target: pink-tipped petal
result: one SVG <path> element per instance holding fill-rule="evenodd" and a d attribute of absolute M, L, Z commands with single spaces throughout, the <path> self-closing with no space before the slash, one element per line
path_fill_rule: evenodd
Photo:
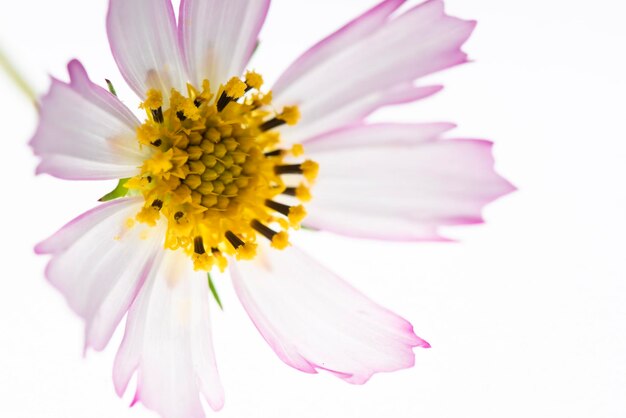
<path fill-rule="evenodd" d="M 213 409 L 218 410 L 223 407 L 224 397 L 215 362 L 209 317 L 209 292 L 206 272 L 194 272 L 192 263 L 183 252 L 164 250 L 158 270 L 153 271 L 129 312 L 124 338 L 116 357 L 113 376 L 116 390 L 120 396 L 124 393 L 131 377 L 137 370 L 137 389 L 135 400 L 141 402 L 148 408 L 156 411 L 164 418 L 205 418 L 199 395 L 203 395 Z"/>
<path fill-rule="evenodd" d="M 305 222 L 307 226 L 356 237 L 395 240 L 442 240 L 437 231 L 440 226 L 478 223 L 482 222 L 482 209 L 486 204 L 514 190 L 513 186 L 495 172 L 491 143 L 487 141 L 463 139 L 442 140 L 439 135 L 452 125 L 441 124 L 421 125 L 405 125 L 383 124 L 358 126 L 337 131 L 306 142 L 307 155 L 320 164 L 320 170 L 314 190 L 314 197 L 307 207 L 308 215 Z"/>
<path fill-rule="evenodd" d="M 283 139 L 289 142 L 298 142 L 314 136 L 361 120 L 379 107 L 423 98 L 430 94 L 407 93 L 406 97 L 395 100 L 389 96 L 398 95 L 402 89 L 413 90 L 413 82 L 423 76 L 466 62 L 467 56 L 460 49 L 473 30 L 475 22 L 461 20 L 445 15 L 442 0 L 430 0 L 398 16 L 390 15 L 402 2 L 387 1 L 342 29 L 304 55 L 281 78 L 273 89 L 275 106 L 299 105 L 303 119 L 295 126 L 283 128 Z"/>
<path fill-rule="evenodd" d="M 376 304 L 305 254 L 293 247 L 283 251 L 268 250 L 262 252 L 255 261 L 234 263 L 231 268 L 231 275 L 236 292 L 244 307 L 260 332 L 283 362 L 303 372 L 316 373 L 319 369 L 329 371 L 350 383 L 357 384 L 365 383 L 374 373 L 394 371 L 414 366 L 413 347 L 428 347 L 427 343 L 415 335 L 411 324 L 402 318 Z"/>
<path fill-rule="evenodd" d="M 258 35 L 264 23 L 270 4 L 270 0 L 257 0 L 253 1 L 243 0 L 182 0 L 180 5 L 179 22 L 179 33 L 181 44 L 184 50 L 191 80 L 199 87 L 204 79 L 208 79 L 215 90 L 234 76 L 241 76 L 256 46 L 258 39 Z"/>
<path fill-rule="evenodd" d="M 169 96 L 171 88 L 175 88 L 181 92 L 186 92 L 187 75 L 178 42 L 176 24 L 173 8 L 170 0 L 110 0 L 107 18 L 107 31 L 112 52 L 121 73 L 129 85 L 139 97 L 144 98 L 148 90 L 152 88 L 162 92 L 165 99 Z"/>
<path fill-rule="evenodd" d="M 36 247 L 36 252 L 53 254 L 46 270 L 47 278 L 65 297 L 70 307 L 85 320 L 85 348 L 91 347 L 99 351 L 105 347 L 153 267 L 155 258 L 162 245 L 162 230 L 138 225 L 129 229 L 127 221 L 135 216 L 142 206 L 142 198 L 125 198 L 104 204 L 80 216 L 68 224 L 55 234 Z"/>
<path fill-rule="evenodd" d="M 147 156 L 146 150 L 141 150 L 136 139 L 136 129 L 140 123 L 130 110 L 123 105 L 116 97 L 90 81 L 84 68 L 76 59 L 67 64 L 71 80 L 69 84 L 53 79 L 50 91 L 42 99 L 39 125 L 30 143 L 35 154 L 42 159 L 36 173 L 46 173 L 60 178 L 78 180 L 95 180 L 125 178 L 138 174 L 140 166 Z"/>
<path fill-rule="evenodd" d="M 274 84 L 274 89 L 278 91 L 282 91 L 317 66 L 323 64 L 334 56 L 340 53 L 344 50 L 361 41 L 362 37 L 368 37 L 386 23 L 390 15 L 406 2 L 406 0 L 385 0 L 377 5 L 316 44 L 303 54 L 287 68 Z"/>

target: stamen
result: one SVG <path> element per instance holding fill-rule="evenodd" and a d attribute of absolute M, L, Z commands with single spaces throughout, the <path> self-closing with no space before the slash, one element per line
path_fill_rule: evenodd
<path fill-rule="evenodd" d="M 161 210 L 163 206 L 163 202 L 161 200 L 157 199 L 155 200 L 154 200 L 151 206 L 156 209 Z"/>
<path fill-rule="evenodd" d="M 274 157 L 281 156 L 284 154 L 284 150 L 278 149 L 276 150 L 264 153 L 264 156 L 267 157 Z"/>
<path fill-rule="evenodd" d="M 206 253 L 206 251 L 204 247 L 203 240 L 201 236 L 198 236 L 194 238 L 194 252 L 201 255 Z"/>
<path fill-rule="evenodd" d="M 160 138 L 156 140 L 151 143 L 151 145 L 155 146 L 156 147 L 160 147 L 162 144 L 162 138 L 161 140 Z"/>
<path fill-rule="evenodd" d="M 270 200 L 269 199 L 264 202 L 266 206 L 287 217 L 290 223 L 293 227 L 297 227 L 300 223 L 306 216 L 306 211 L 302 205 L 290 206 Z"/>
<path fill-rule="evenodd" d="M 264 132 L 286 124 L 292 126 L 296 124 L 299 120 L 301 116 L 299 110 L 297 106 L 289 106 L 284 108 L 282 113 L 271 119 L 262 124 L 259 128 L 262 132 Z"/>
<path fill-rule="evenodd" d="M 260 125 L 259 129 L 263 132 L 265 132 L 280 126 L 284 125 L 286 122 L 275 117 L 275 118 L 269 120 Z"/>
<path fill-rule="evenodd" d="M 282 215 L 288 216 L 291 208 L 290 206 L 280 203 L 268 199 L 265 201 L 265 205 L 279 213 L 284 214 Z"/>
<path fill-rule="evenodd" d="M 297 187 L 287 187 L 282 193 L 283 195 L 295 197 L 301 201 L 306 202 L 310 201 L 312 197 L 310 191 L 308 187 L 303 184 Z"/>
<path fill-rule="evenodd" d="M 162 107 L 158 107 L 157 109 L 152 109 L 151 112 L 154 119 L 157 123 L 162 123 L 164 122 L 164 118 L 163 114 Z"/>
<path fill-rule="evenodd" d="M 291 165 L 279 165 L 274 167 L 274 170 L 277 175 L 292 174 L 304 174 L 303 169 L 301 164 L 293 164 Z"/>
<path fill-rule="evenodd" d="M 223 92 L 220 97 L 217 104 L 217 108 L 218 112 L 220 112 L 224 110 L 224 109 L 233 99 L 226 94 L 226 92 Z"/>
<path fill-rule="evenodd" d="M 178 111 L 176 114 L 179 120 L 181 121 L 185 121 L 187 118 L 184 113 L 183 111 Z"/>
<path fill-rule="evenodd" d="M 252 229 L 253 228 L 262 235 L 266 238 L 271 241 L 277 233 L 277 232 L 268 227 L 257 220 L 256 219 L 251 222 Z"/>
<path fill-rule="evenodd" d="M 281 193 L 284 195 L 295 197 L 296 195 L 296 188 L 294 187 L 288 187 Z"/>
<path fill-rule="evenodd" d="M 245 245 L 245 242 L 242 240 L 236 235 L 231 231 L 226 231 L 225 236 L 230 243 L 235 249 L 239 249 L 241 247 Z"/>

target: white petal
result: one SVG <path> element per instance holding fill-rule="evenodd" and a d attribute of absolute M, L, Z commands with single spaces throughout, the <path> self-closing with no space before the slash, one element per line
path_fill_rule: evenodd
<path fill-rule="evenodd" d="M 410 125 L 383 124 L 356 126 L 325 135 L 305 143 L 308 156 L 319 163 L 320 171 L 313 191 L 313 199 L 307 206 L 308 215 L 304 223 L 311 227 L 357 237 L 396 240 L 442 240 L 437 231 L 440 226 L 477 223 L 482 222 L 482 209 L 487 203 L 514 190 L 513 186 L 495 172 L 490 141 L 459 139 L 442 140 L 439 134 L 453 126 L 448 124 Z"/>
<path fill-rule="evenodd" d="M 117 199 L 102 205 L 80 216 L 35 248 L 38 253 L 48 253 L 54 255 L 46 268 L 47 279 L 65 296 L 70 307 L 85 320 L 86 333 L 85 348 L 90 346 L 97 350 L 104 348 L 153 267 L 156 255 L 162 246 L 163 236 L 163 229 L 136 225 L 129 229 L 126 222 L 134 217 L 141 207 L 143 202 L 141 198 Z"/>
<path fill-rule="evenodd" d="M 475 23 L 452 18 L 444 13 L 442 0 L 430 0 L 398 16 L 388 16 L 403 2 L 395 1 L 386 1 L 315 47 L 296 63 L 274 86 L 274 104 L 278 107 L 298 104 L 303 118 L 296 126 L 282 128 L 283 139 L 288 142 L 300 142 L 311 137 L 361 120 L 374 110 L 382 106 L 419 99 L 437 91 L 436 87 L 411 92 L 414 81 L 428 74 L 465 62 L 467 58 L 460 48 L 472 32 Z M 393 100 L 403 89 L 409 90 L 403 99 Z"/>
<path fill-rule="evenodd" d="M 164 418 L 201 418 L 205 417 L 200 401 L 199 392 L 205 397 L 213 409 L 218 410 L 223 406 L 223 392 L 215 362 L 209 318 L 209 292 L 206 272 L 194 272 L 190 258 L 180 251 L 164 250 L 160 267 L 148 280 L 129 312 L 124 339 L 117 355 L 114 368 L 114 382 L 119 396 L 124 392 L 133 373 L 138 372 L 138 384 L 135 401 L 140 401 L 147 407 L 156 411 Z"/>
<path fill-rule="evenodd" d="M 164 97 L 168 98 L 171 88 L 175 88 L 180 92 L 186 92 L 187 77 L 178 41 L 175 17 L 172 5 L 170 0 L 110 0 L 107 21 L 107 31 L 112 52 L 121 73 L 129 85 L 139 97 L 144 98 L 148 90 L 152 88 L 162 92 Z"/>
<path fill-rule="evenodd" d="M 270 4 L 270 0 L 257 0 L 253 1 L 241 0 L 182 0 L 179 15 L 179 30 L 181 40 L 185 53 L 191 80 L 199 87 L 203 80 L 208 78 L 214 90 L 234 76 L 241 76 L 256 46 L 258 39 L 258 35 L 263 25 Z"/>
<path fill-rule="evenodd" d="M 281 359 L 290 366 L 308 373 L 316 373 L 318 369 L 326 370 L 351 383 L 358 384 L 365 383 L 375 372 L 388 372 L 414 366 L 413 346 L 429 347 L 427 343 L 414 334 L 412 326 L 407 321 L 376 304 L 319 264 L 295 248 L 280 251 L 266 248 L 255 261 L 233 263 L 231 268 L 234 287 L 244 307 L 260 332 Z"/>
<path fill-rule="evenodd" d="M 78 61 L 74 60 L 67 64 L 71 80 L 69 85 L 53 78 L 50 92 L 42 99 L 39 125 L 35 134 L 30 143 L 36 155 L 41 156 L 41 162 L 37 169 L 37 173 L 46 173 L 65 179 L 113 179 L 129 177 L 138 174 L 140 166 L 149 155 L 147 150 L 142 150 L 136 138 L 136 130 L 140 123 L 136 117 L 113 95 L 90 81 L 84 68 Z"/>

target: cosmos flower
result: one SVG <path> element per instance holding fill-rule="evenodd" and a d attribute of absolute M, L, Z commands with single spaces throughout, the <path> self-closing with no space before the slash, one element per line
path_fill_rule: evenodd
<path fill-rule="evenodd" d="M 483 205 L 513 190 L 510 184 L 494 172 L 490 141 L 441 138 L 453 124 L 369 124 L 365 118 L 380 107 L 415 101 L 438 92 L 442 87 L 416 85 L 419 78 L 467 61 L 461 48 L 476 24 L 445 15 L 442 0 L 432 0 L 399 12 L 405 0 L 385 0 L 302 54 L 268 90 L 260 73 L 246 70 L 271 1 L 267 0 L 182 0 L 177 24 L 170 0 L 110 0 L 107 28 L 112 53 L 127 84 L 141 97 L 142 121 L 111 92 L 93 83 L 78 60 L 69 62 L 70 83 L 53 79 L 49 93 L 42 98 L 40 123 L 30 145 L 41 160 L 36 172 L 70 180 L 120 180 L 119 186 L 100 205 L 78 217 L 36 247 L 37 253 L 52 255 L 45 276 L 63 293 L 72 309 L 85 320 L 86 348 L 102 350 L 125 315 L 125 334 L 114 364 L 114 386 L 121 397 L 134 373 L 138 373 L 135 399 L 166 418 L 204 417 L 200 395 L 217 411 L 224 399 L 214 357 L 209 316 L 213 269 L 228 271 L 237 296 L 261 334 L 283 362 L 308 374 L 324 370 L 350 383 L 363 384 L 375 373 L 409 368 L 414 364 L 413 348 L 430 346 L 415 334 L 410 323 L 366 297 L 290 243 L 290 236 L 302 226 L 354 237 L 401 241 L 440 240 L 440 226 L 480 223 Z"/>

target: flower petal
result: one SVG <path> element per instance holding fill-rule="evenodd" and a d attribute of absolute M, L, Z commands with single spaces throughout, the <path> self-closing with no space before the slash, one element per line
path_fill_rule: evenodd
<path fill-rule="evenodd" d="M 199 87 L 204 79 L 208 79 L 215 90 L 234 76 L 241 76 L 256 46 L 258 39 L 258 35 L 264 23 L 270 4 L 270 0 L 232 0 L 228 1 L 216 0 L 182 0 L 180 5 L 179 22 L 179 34 L 181 43 L 185 52 L 191 80 Z"/>
<path fill-rule="evenodd" d="M 454 125 L 446 124 L 413 125 L 380 124 L 359 126 L 337 131 L 306 142 L 307 155 L 320 164 L 320 170 L 314 190 L 314 197 L 307 207 L 308 215 L 305 222 L 307 226 L 356 237 L 396 240 L 439 240 L 438 227 L 446 225 L 468 224 L 482 222 L 481 210 L 487 203 L 514 190 L 513 186 L 495 172 L 491 143 L 487 141 L 463 139 L 441 140 L 440 134 Z"/>
<path fill-rule="evenodd" d="M 252 262 L 233 263 L 231 268 L 234 287 L 244 307 L 260 332 L 281 359 L 290 366 L 308 373 L 316 373 L 318 369 L 327 370 L 350 383 L 363 384 L 376 372 L 388 372 L 414 366 L 413 347 L 429 347 L 428 343 L 416 336 L 410 323 L 376 304 L 305 254 L 293 247 L 283 251 L 267 250 Z"/>
<path fill-rule="evenodd" d="M 413 99 L 391 100 L 389 94 L 398 94 L 398 89 L 412 89 L 415 80 L 431 73 L 465 62 L 467 58 L 460 48 L 474 30 L 475 22 L 461 20 L 445 15 L 442 0 L 430 0 L 398 16 L 389 16 L 403 2 L 387 0 L 319 44 L 297 61 L 279 80 L 274 87 L 274 103 L 277 107 L 298 104 L 303 118 L 296 126 L 283 128 L 283 138 L 288 142 L 298 142 L 327 131 L 362 120 L 367 115 L 381 106 L 422 98 L 429 94 L 414 94 Z"/>
<path fill-rule="evenodd" d="M 136 139 L 136 129 L 139 125 L 138 119 L 116 97 L 90 81 L 84 68 L 79 61 L 74 60 L 67 64 L 71 80 L 69 85 L 53 78 L 49 93 L 42 99 L 39 125 L 30 143 L 35 154 L 41 157 L 41 161 L 37 169 L 37 173 L 45 173 L 65 179 L 84 180 L 114 179 L 135 176 L 146 157 L 146 150 L 141 150 Z"/>
<path fill-rule="evenodd" d="M 405 0 L 385 0 L 350 22 L 329 36 L 319 42 L 303 54 L 286 69 L 276 82 L 274 86 L 274 90 L 281 91 L 305 75 L 314 68 L 330 59 L 344 50 L 359 42 L 361 38 L 369 36 L 385 24 L 391 14 L 407 1 Z"/>
<path fill-rule="evenodd" d="M 140 210 L 143 200 L 139 198 L 127 198 L 116 200 L 99 206 L 75 219 L 55 234 L 36 247 L 36 253 L 47 253 L 53 255 L 46 269 L 46 277 L 65 297 L 71 308 L 86 321 L 85 348 L 92 347 L 97 350 L 101 350 L 106 346 L 114 331 L 131 304 L 153 266 L 156 255 L 162 245 L 162 237 L 163 231 L 139 225 L 129 228 L 127 222 Z"/>
<path fill-rule="evenodd" d="M 153 271 L 130 310 L 124 338 L 117 355 L 114 368 L 114 381 L 117 393 L 122 396 L 134 371 L 138 370 L 138 381 L 135 402 L 140 401 L 147 407 L 156 411 L 164 418 L 201 418 L 205 417 L 198 393 L 202 393 L 214 410 L 219 410 L 223 405 L 224 397 L 215 362 L 209 317 L 209 291 L 206 273 L 193 271 L 192 263 L 183 252 L 164 250 L 162 254 L 162 261 L 158 271 Z"/>
<path fill-rule="evenodd" d="M 144 98 L 148 90 L 152 88 L 162 92 L 165 98 L 173 87 L 182 92 L 186 92 L 187 77 L 176 33 L 176 22 L 172 5 L 170 0 L 110 0 L 107 18 L 107 31 L 112 52 L 121 73 L 129 85 L 140 98 Z"/>

